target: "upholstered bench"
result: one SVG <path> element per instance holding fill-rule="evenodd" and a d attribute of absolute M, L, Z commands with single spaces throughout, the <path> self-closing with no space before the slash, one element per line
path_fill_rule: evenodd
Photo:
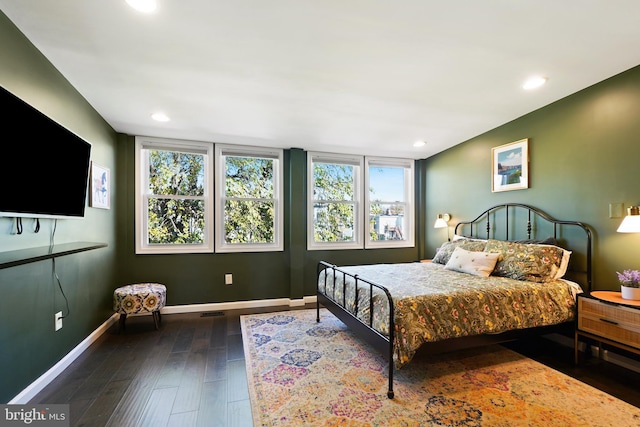
<path fill-rule="evenodd" d="M 121 330 L 124 330 L 126 318 L 127 315 L 148 312 L 152 313 L 155 327 L 157 330 L 161 322 L 160 309 L 166 305 L 166 286 L 156 283 L 143 283 L 141 284 L 132 284 L 120 287 L 114 291 L 113 302 L 113 308 L 116 313 L 120 313 L 119 326 Z"/>

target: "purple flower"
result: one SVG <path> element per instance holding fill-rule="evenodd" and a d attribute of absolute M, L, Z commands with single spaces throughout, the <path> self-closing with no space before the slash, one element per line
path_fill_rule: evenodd
<path fill-rule="evenodd" d="M 616 272 L 620 283 L 625 286 L 634 287 L 640 287 L 640 271 L 636 270 L 624 270 L 622 273 Z"/>

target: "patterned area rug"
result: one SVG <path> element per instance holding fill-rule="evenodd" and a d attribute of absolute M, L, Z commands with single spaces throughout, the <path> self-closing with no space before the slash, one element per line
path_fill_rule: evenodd
<path fill-rule="evenodd" d="M 343 323 L 326 310 L 321 310 L 321 323 L 316 323 L 316 310 L 303 310 L 242 316 L 241 321 L 253 418 L 255 426 L 432 426 L 640 426 L 640 409 L 501 346 L 495 346 L 434 356 L 416 358 L 408 366 L 396 371 L 394 383 L 395 399 L 387 399 L 387 362 L 365 343 L 354 336 Z"/>

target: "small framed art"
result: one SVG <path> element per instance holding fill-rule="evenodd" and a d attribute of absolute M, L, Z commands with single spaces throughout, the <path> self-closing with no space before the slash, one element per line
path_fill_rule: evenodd
<path fill-rule="evenodd" d="M 90 206 L 97 208 L 110 209 L 110 171 L 108 168 L 95 164 L 97 163 L 91 162 L 90 195 Z"/>
<path fill-rule="evenodd" d="M 525 189 L 529 187 L 528 148 L 528 139 L 523 139 L 511 143 L 492 148 L 492 192 L 496 192 L 514 190 Z"/>

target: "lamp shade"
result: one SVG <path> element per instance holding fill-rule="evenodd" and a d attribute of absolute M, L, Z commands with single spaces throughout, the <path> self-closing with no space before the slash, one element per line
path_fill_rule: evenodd
<path fill-rule="evenodd" d="M 439 217 L 436 221 L 434 225 L 434 228 L 443 228 L 447 227 L 447 224 L 444 219 Z"/>
<path fill-rule="evenodd" d="M 438 214 L 437 220 L 436 221 L 434 225 L 434 228 L 445 228 L 449 225 L 447 223 L 450 219 L 450 214 Z"/>
<path fill-rule="evenodd" d="M 618 226 L 617 232 L 626 233 L 635 233 L 640 232 L 640 207 L 636 206 L 628 207 L 628 214 L 623 220 L 619 227 Z"/>

